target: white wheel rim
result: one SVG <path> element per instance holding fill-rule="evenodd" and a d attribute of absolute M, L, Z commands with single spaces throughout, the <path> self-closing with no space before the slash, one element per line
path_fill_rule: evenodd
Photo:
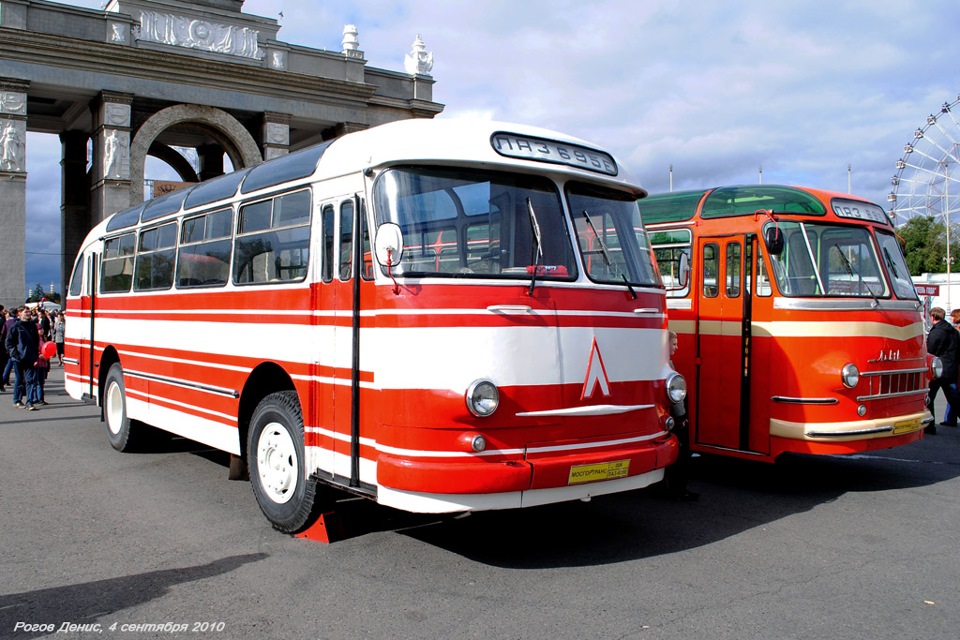
<path fill-rule="evenodd" d="M 123 395 L 118 384 L 112 383 L 108 386 L 105 407 L 105 413 L 108 429 L 115 435 L 119 434 L 122 428 L 124 415 L 123 402 Z"/>
<path fill-rule="evenodd" d="M 257 445 L 257 468 L 261 486 L 268 497 L 275 503 L 284 504 L 292 498 L 298 481 L 299 469 L 295 445 L 287 429 L 279 423 L 271 422 L 264 428 L 259 437 Z"/>

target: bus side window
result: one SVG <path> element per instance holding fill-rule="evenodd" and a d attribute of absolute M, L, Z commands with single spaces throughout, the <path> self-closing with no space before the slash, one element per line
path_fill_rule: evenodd
<path fill-rule="evenodd" d="M 265 200 L 241 206 L 238 221 L 238 232 L 235 242 L 233 278 L 235 284 L 253 284 L 269 282 L 297 282 L 305 279 L 309 260 L 311 197 L 309 190 L 303 189 Z"/>
<path fill-rule="evenodd" d="M 142 231 L 140 235 L 140 242 L 135 264 L 135 275 L 134 282 L 136 290 L 156 290 L 167 289 L 173 286 L 177 238 L 177 222 L 172 222 L 162 226 Z"/>
<path fill-rule="evenodd" d="M 82 279 L 84 258 L 84 254 L 82 252 L 78 257 L 70 280 L 69 293 L 70 296 L 79 296 L 82 291 Z"/>
<path fill-rule="evenodd" d="M 110 293 L 129 292 L 133 278 L 136 237 L 134 233 L 130 233 L 106 240 L 102 259 L 100 289 L 101 293 Z"/>
<path fill-rule="evenodd" d="M 688 229 L 669 229 L 653 231 L 650 235 L 650 239 L 668 298 L 682 298 L 687 296 L 691 290 L 690 282 L 693 276 L 692 262 L 692 232 Z M 681 256 L 686 256 L 685 260 L 681 260 Z"/>
<path fill-rule="evenodd" d="M 340 230 L 338 247 L 339 251 L 339 279 L 342 281 L 348 281 L 352 278 L 353 272 L 353 228 L 354 206 L 352 201 L 346 201 L 341 204 L 340 211 Z"/>
<path fill-rule="evenodd" d="M 360 221 L 361 223 L 362 261 L 362 278 L 365 280 L 373 280 L 373 266 L 369 230 L 366 215 L 365 201 L 361 201 Z"/>
<path fill-rule="evenodd" d="M 229 278 L 229 266 L 231 255 L 231 241 L 233 220 L 232 209 L 226 208 L 184 220 L 182 224 L 180 246 L 178 254 L 176 283 L 178 288 L 209 286 L 224 286 Z"/>
<path fill-rule="evenodd" d="M 741 271 L 741 247 L 740 243 L 732 242 L 726 246 L 726 264 L 725 268 L 726 290 L 726 296 L 730 298 L 736 298 L 740 296 L 741 285 L 740 281 Z"/>
<path fill-rule="evenodd" d="M 768 272 L 767 271 L 762 252 L 758 248 L 756 256 L 756 261 L 757 295 L 764 297 L 769 297 L 772 293 L 772 289 Z"/>
<path fill-rule="evenodd" d="M 718 280 L 719 271 L 718 247 L 714 242 L 703 246 L 703 297 L 709 298 L 713 298 L 717 297 L 719 290 Z"/>
<path fill-rule="evenodd" d="M 321 277 L 323 282 L 328 283 L 332 281 L 334 270 L 334 235 L 335 231 L 334 222 L 334 215 L 335 211 L 333 206 L 328 204 L 323 207 L 321 214 L 321 230 L 323 246 L 322 249 L 322 256 Z"/>

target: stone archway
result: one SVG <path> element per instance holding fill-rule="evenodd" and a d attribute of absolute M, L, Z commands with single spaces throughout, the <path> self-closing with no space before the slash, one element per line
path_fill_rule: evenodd
<path fill-rule="evenodd" d="M 146 156 L 155 140 L 166 130 L 177 125 L 188 123 L 200 125 L 207 129 L 208 134 L 221 145 L 236 170 L 258 164 L 263 160 L 258 145 L 251 135 L 237 119 L 222 110 L 210 106 L 181 104 L 163 109 L 146 120 L 136 133 L 130 145 L 130 206 L 143 201 L 143 188 Z"/>

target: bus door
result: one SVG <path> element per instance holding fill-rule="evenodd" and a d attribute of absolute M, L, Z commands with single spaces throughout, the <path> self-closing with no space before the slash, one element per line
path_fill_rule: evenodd
<path fill-rule="evenodd" d="M 97 301 L 96 296 L 99 266 L 99 253 L 92 252 L 81 258 L 85 263 L 86 280 L 83 284 L 80 304 L 81 314 L 75 321 L 84 325 L 76 334 L 78 338 L 79 348 L 78 357 L 80 374 L 84 389 L 83 398 L 88 401 L 94 401 L 96 397 L 94 386 L 96 381 L 95 329 L 96 309 Z"/>
<path fill-rule="evenodd" d="M 697 444 L 740 450 L 749 450 L 750 399 L 751 296 L 748 289 L 750 276 L 744 277 L 744 267 L 750 268 L 750 260 L 745 254 L 753 254 L 753 236 L 738 235 L 719 237 L 700 237 L 696 243 L 702 264 L 699 281 L 699 317 L 697 331 L 697 402 L 695 438 Z"/>
<path fill-rule="evenodd" d="M 334 434 L 332 457 L 324 466 L 334 469 L 335 480 L 359 489 L 360 427 L 360 387 L 363 375 L 360 369 L 360 311 L 361 289 L 371 286 L 369 233 L 367 227 L 363 202 L 357 195 L 322 205 L 321 212 L 322 260 L 318 305 L 320 322 L 326 325 L 320 332 L 326 353 L 320 353 L 320 384 L 316 386 L 319 424 L 323 430 Z M 357 243 L 354 231 L 359 226 L 363 240 Z"/>

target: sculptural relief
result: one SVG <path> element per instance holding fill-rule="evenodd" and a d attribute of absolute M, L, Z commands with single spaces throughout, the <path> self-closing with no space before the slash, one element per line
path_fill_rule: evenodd
<path fill-rule="evenodd" d="M 265 55 L 259 48 L 258 40 L 259 32 L 248 28 L 218 24 L 203 20 L 156 12 L 142 11 L 140 18 L 140 26 L 137 36 L 140 40 L 209 51 L 261 60 Z"/>
<path fill-rule="evenodd" d="M 19 172 L 24 170 L 25 146 L 24 134 L 20 132 L 20 127 L 12 121 L 5 121 L 0 132 L 0 170 Z"/>
<path fill-rule="evenodd" d="M 110 23 L 111 31 L 109 40 L 111 43 L 122 44 L 126 43 L 126 31 L 124 25 L 121 23 Z"/>
<path fill-rule="evenodd" d="M 265 137 L 268 142 L 274 144 L 283 144 L 285 145 L 289 143 L 289 126 L 284 124 L 276 123 L 266 123 L 266 133 Z"/>
<path fill-rule="evenodd" d="M 104 106 L 104 120 L 105 124 L 117 127 L 124 127 L 130 125 L 130 106 L 125 104 L 107 102 Z"/>
<path fill-rule="evenodd" d="M 127 142 L 126 137 L 121 135 L 117 130 L 112 130 L 104 137 L 104 177 L 111 179 L 126 179 L 128 176 L 128 166 L 124 161 L 127 156 Z"/>
<path fill-rule="evenodd" d="M 12 91 L 0 92 L 0 112 L 4 113 L 22 115 L 26 115 L 26 94 Z"/>

